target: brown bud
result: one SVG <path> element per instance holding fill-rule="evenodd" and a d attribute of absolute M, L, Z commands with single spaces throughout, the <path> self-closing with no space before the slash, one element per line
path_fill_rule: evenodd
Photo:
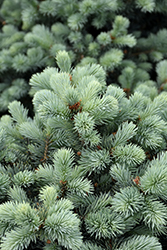
<path fill-rule="evenodd" d="M 72 76 L 73 75 L 69 74 L 70 78 L 70 81 L 72 81 Z"/>
<path fill-rule="evenodd" d="M 131 91 L 129 90 L 131 89 L 127 88 L 122 89 L 125 91 L 123 92 L 129 93 Z"/>
<path fill-rule="evenodd" d="M 113 34 L 110 34 L 110 38 L 113 40 L 117 39 L 113 36 L 111 35 Z"/>
<path fill-rule="evenodd" d="M 137 183 L 135 184 L 138 185 L 140 184 L 140 177 L 138 175 L 134 180 L 133 178 L 133 182 Z"/>

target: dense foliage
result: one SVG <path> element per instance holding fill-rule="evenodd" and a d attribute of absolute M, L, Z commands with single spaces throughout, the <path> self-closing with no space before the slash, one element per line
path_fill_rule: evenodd
<path fill-rule="evenodd" d="M 34 249 L 53 250 L 65 249 L 74 250 L 81 249 L 100 250 L 104 249 L 121 250 L 161 250 L 165 245 L 167 222 L 167 72 L 167 2 L 158 0 L 104 0 L 73 0 L 46 0 L 20 1 L 0 0 L 0 9 L 1 28 L 0 37 L 0 109 L 1 113 L 0 126 L 0 249 L 5 250 L 30 250 Z"/>

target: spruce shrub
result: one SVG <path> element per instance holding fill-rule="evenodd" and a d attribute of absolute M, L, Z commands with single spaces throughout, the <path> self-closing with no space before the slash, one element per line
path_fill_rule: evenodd
<path fill-rule="evenodd" d="M 1 151 L 0 182 L 0 220 L 1 250 L 48 249 L 97 249 L 132 250 L 137 249 L 146 250 L 150 249 L 157 250 L 163 249 L 158 238 L 166 236 L 167 216 L 166 200 L 167 196 L 167 155 L 166 151 L 167 135 L 167 95 L 165 91 L 152 97 L 148 96 L 137 90 L 128 97 L 123 89 L 112 84 L 106 86 L 106 72 L 99 64 L 71 67 L 70 57 L 66 51 L 60 51 L 56 57 L 59 68 L 47 67 L 43 72 L 32 75 L 30 80 L 31 92 L 33 96 L 34 118 L 28 117 L 28 110 L 17 100 L 9 104 L 9 115 L 2 116 L 0 124 Z"/>
<path fill-rule="evenodd" d="M 109 250 L 155 250 L 166 249 L 165 240 L 167 236 L 167 166 L 167 41 L 166 0 L 137 0 L 133 1 L 117 0 L 46 0 L 20 1 L 0 0 L 0 20 L 1 24 L 0 37 L 0 110 L 1 114 L 0 125 L 0 249 L 5 250 L 56 250 L 60 249 Z"/>

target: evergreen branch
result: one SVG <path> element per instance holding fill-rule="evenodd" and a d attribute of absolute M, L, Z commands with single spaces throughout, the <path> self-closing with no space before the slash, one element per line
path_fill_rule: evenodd
<path fill-rule="evenodd" d="M 49 90 L 41 90 L 35 94 L 33 101 L 35 108 L 37 109 L 40 116 L 43 117 L 47 118 L 52 117 L 57 115 L 59 116 L 68 117 L 70 112 L 66 105 L 52 92 Z"/>
<path fill-rule="evenodd" d="M 68 182 L 67 186 L 68 190 L 69 191 L 73 193 L 74 192 L 78 194 L 85 195 L 93 192 L 93 188 L 91 184 L 91 181 L 85 180 L 87 179 L 79 178 L 75 178 Z"/>
<path fill-rule="evenodd" d="M 71 175 L 71 172 L 74 165 L 74 153 L 71 151 L 73 150 L 61 149 L 54 154 L 54 160 L 53 158 L 55 173 L 56 171 L 57 179 L 58 179 L 64 182 L 65 181 L 67 181 Z"/>
<path fill-rule="evenodd" d="M 54 17 L 54 15 L 55 17 L 57 13 L 56 9 L 57 10 L 56 6 L 57 8 L 59 5 L 57 6 L 57 3 L 54 2 L 49 0 L 50 1 L 47 1 L 41 2 L 39 10 L 41 14 L 42 13 L 44 15 L 50 16 L 48 15 L 50 15 Z"/>
<path fill-rule="evenodd" d="M 90 197 L 89 195 L 89 205 L 87 205 L 87 208 L 85 214 L 92 212 L 97 212 L 102 209 L 108 206 L 111 206 L 112 204 L 112 198 L 110 194 L 108 193 L 102 193 L 98 196 L 91 195 L 93 196 Z"/>
<path fill-rule="evenodd" d="M 145 160 L 146 156 L 144 150 L 138 146 L 134 144 L 129 144 L 124 146 L 122 145 L 118 146 L 113 149 L 111 149 L 111 153 L 115 159 L 120 165 L 124 164 L 128 166 L 131 170 L 138 164 L 140 164 Z"/>
<path fill-rule="evenodd" d="M 95 173 L 99 173 L 103 170 L 109 165 L 111 161 L 109 152 L 106 150 L 105 149 L 97 151 L 93 151 L 88 149 L 84 149 L 86 150 L 83 150 L 79 161 L 79 165 L 81 166 L 83 172 L 89 172 L 90 175 L 94 170 Z"/>
<path fill-rule="evenodd" d="M 123 54 L 121 50 L 117 49 L 111 49 L 111 50 L 107 52 L 103 55 L 100 58 L 100 63 L 104 68 L 108 70 L 112 70 L 120 64 L 123 58 Z"/>
<path fill-rule="evenodd" d="M 57 200 L 57 199 L 59 188 L 55 186 L 51 186 L 52 185 L 48 186 L 45 186 L 40 190 L 39 199 L 44 202 L 44 205 L 48 208 L 54 205 L 56 200 Z"/>
<path fill-rule="evenodd" d="M 92 243 L 88 241 L 89 242 L 84 242 L 82 245 L 82 249 L 85 250 L 102 250 L 105 248 L 101 248 L 103 247 L 96 245 L 98 244 Z"/>
<path fill-rule="evenodd" d="M 119 165 L 118 163 L 113 165 L 112 165 L 110 169 L 110 173 L 111 177 L 117 181 L 118 185 L 122 188 L 130 186 L 132 182 L 131 181 L 131 173 L 127 166 L 123 165 Z"/>
<path fill-rule="evenodd" d="M 5 154 L 6 148 L 6 146 L 7 136 L 4 129 L 1 127 L 0 130 L 0 143 L 1 141 L 0 146 L 0 159 L 1 161 L 4 157 L 6 153 Z"/>
<path fill-rule="evenodd" d="M 50 85 L 50 78 L 52 74 L 55 74 L 59 71 L 55 68 L 46 68 L 43 72 L 35 74 L 33 74 L 31 78 L 29 83 L 31 87 L 31 94 L 35 94 L 38 91 L 43 89 L 47 89 L 52 90 L 52 87 Z"/>
<path fill-rule="evenodd" d="M 160 160 L 163 162 L 159 162 L 158 160 L 154 160 L 152 164 L 147 168 L 143 176 L 142 176 L 140 181 L 143 191 L 149 194 L 153 194 L 162 197 L 166 200 L 167 199 L 166 192 L 166 178 L 167 174 L 166 165 L 164 165 L 164 162 L 166 162 L 165 156 L 161 158 L 164 160 Z"/>
<path fill-rule="evenodd" d="M 71 15 L 68 19 L 68 26 L 73 30 L 78 30 L 82 29 L 84 25 L 87 20 L 86 20 L 85 16 L 81 15 L 83 14 L 78 13 Z"/>
<path fill-rule="evenodd" d="M 34 183 L 35 179 L 34 181 L 35 178 L 34 173 L 32 171 L 24 170 L 25 171 L 21 171 L 14 175 L 13 181 L 15 185 L 26 187 L 27 187 Z"/>
<path fill-rule="evenodd" d="M 71 67 L 71 61 L 69 56 L 67 52 L 65 51 L 59 51 L 56 57 L 57 63 L 59 67 L 62 72 L 68 72 L 69 74 Z"/>
<path fill-rule="evenodd" d="M 55 204 L 50 207 L 49 206 L 48 215 L 50 216 L 56 212 L 61 212 L 62 210 L 62 206 L 64 210 L 68 211 L 72 211 L 74 209 L 74 205 L 73 204 L 70 200 L 62 198 L 56 201 L 56 204 Z"/>
<path fill-rule="evenodd" d="M 118 104 L 117 100 L 113 97 L 108 95 L 109 96 L 105 96 L 101 99 L 96 99 L 90 102 L 87 102 L 84 107 L 82 111 L 86 111 L 90 113 L 90 115 L 94 117 L 95 121 L 96 124 L 99 125 L 103 124 L 108 123 L 114 119 L 117 116 L 118 112 Z"/>
<path fill-rule="evenodd" d="M 56 177 L 54 169 L 55 168 L 51 165 L 47 164 L 46 166 L 46 164 L 43 166 L 41 165 L 40 164 L 36 170 L 36 177 L 37 181 L 41 183 L 41 184 L 52 185 L 54 182 L 55 184 Z"/>
<path fill-rule="evenodd" d="M 52 88 L 58 97 L 62 100 L 67 103 L 69 103 L 69 101 L 67 99 L 67 94 L 69 94 L 69 92 L 72 88 L 69 73 L 63 72 L 59 72 L 58 74 L 54 74 L 50 76 L 50 84 Z"/>
<path fill-rule="evenodd" d="M 142 211 L 143 219 L 144 223 L 157 235 L 166 233 L 166 227 L 167 223 L 166 216 L 167 216 L 166 205 L 159 201 L 151 197 L 147 197 L 145 201 L 145 204 Z"/>
<path fill-rule="evenodd" d="M 27 116 L 28 112 L 28 110 L 24 108 L 22 104 L 20 102 L 14 101 L 10 104 L 9 105 L 9 111 L 11 114 L 14 121 L 18 122 L 18 124 L 21 124 L 23 122 L 27 122 L 28 120 Z"/>
<path fill-rule="evenodd" d="M 49 49 L 54 43 L 54 37 L 53 35 L 47 27 L 43 25 L 38 24 L 34 26 L 32 30 L 32 33 L 34 41 L 43 48 L 45 49 Z"/>
<path fill-rule="evenodd" d="M 44 141 L 44 136 L 43 131 L 39 128 L 36 123 L 32 121 L 30 122 L 22 122 L 24 123 L 20 124 L 19 129 L 20 134 L 27 138 L 28 138 L 39 143 L 40 141 L 41 143 L 42 137 Z"/>
<path fill-rule="evenodd" d="M 15 203 L 13 202 L 7 202 L 5 203 L 0 205 L 0 215 L 1 221 L 5 221 L 10 223 L 15 224 Z"/>
<path fill-rule="evenodd" d="M 87 76 L 95 76 L 98 82 L 104 87 L 106 84 L 105 80 L 106 76 L 106 73 L 102 67 L 98 64 L 89 64 L 83 67 L 79 67 L 79 66 L 75 68 L 74 69 L 72 73 L 72 78 L 75 83 L 79 82 L 82 77 Z"/>
<path fill-rule="evenodd" d="M 123 219 L 115 213 L 111 212 L 111 210 L 107 208 L 105 208 L 95 213 L 89 213 L 86 217 L 85 221 L 87 230 L 90 235 L 95 235 L 95 238 L 98 239 L 102 238 L 102 237 L 106 239 L 107 238 L 116 237 L 116 235 L 120 235 L 122 234 L 125 227 L 125 225 Z"/>
<path fill-rule="evenodd" d="M 116 192 L 112 200 L 112 207 L 116 212 L 121 213 L 126 217 L 134 215 L 135 213 L 139 213 L 143 209 L 144 203 L 144 199 L 142 195 L 140 194 L 139 190 L 135 187 L 127 187 L 123 189 L 120 189 L 120 192 Z"/>
<path fill-rule="evenodd" d="M 67 248 L 67 249 L 71 249 L 78 250 L 81 246 L 82 242 L 82 238 L 81 234 L 79 230 L 79 226 L 80 222 L 76 215 L 74 214 L 70 211 L 66 210 L 61 210 L 63 211 L 56 211 L 51 215 L 48 216 L 45 221 L 45 225 L 44 227 L 45 233 L 51 241 L 51 242 L 57 240 L 59 244 Z"/>
<path fill-rule="evenodd" d="M 155 0 L 146 0 L 144 1 L 138 0 L 135 1 L 137 7 L 142 9 L 141 10 L 141 11 L 146 12 L 152 12 L 154 10 L 155 6 Z"/>
<path fill-rule="evenodd" d="M 125 34 L 128 27 L 129 27 L 130 23 L 128 19 L 129 18 L 124 17 L 120 15 L 117 15 L 115 18 L 113 25 L 112 36 L 116 36 L 117 33 L 117 37 L 119 35 L 123 35 Z"/>
<path fill-rule="evenodd" d="M 11 230 L 11 231 L 6 233 L 5 237 L 2 238 L 2 242 L 1 247 L 2 250 L 6 250 L 6 248 L 10 250 L 22 250 L 26 247 L 27 248 L 32 240 L 34 242 L 36 241 L 36 237 L 33 231 L 32 232 L 28 226 L 24 228 L 16 228 L 15 230 Z"/>
<path fill-rule="evenodd" d="M 128 143 L 126 142 L 135 136 L 137 132 L 137 128 L 136 125 L 131 122 L 130 123 L 126 122 L 124 123 L 118 127 L 118 129 L 114 137 L 113 147 L 117 147 L 117 146 L 126 144 Z"/>
<path fill-rule="evenodd" d="M 80 91 L 80 97 L 82 101 L 82 103 L 83 105 L 87 103 L 88 101 L 92 100 L 97 97 L 100 92 L 101 92 L 102 88 L 101 84 L 98 81 L 94 80 L 91 81 L 91 79 L 88 83 L 88 77 L 84 77 L 83 76 L 82 81 L 80 85 L 82 86 L 76 86 L 78 87 L 77 89 L 79 93 Z M 87 88 L 84 88 L 84 85 L 88 85 L 86 86 L 85 87 Z M 83 83 L 85 82 L 86 84 Z"/>
<path fill-rule="evenodd" d="M 14 185 L 12 189 L 11 187 L 8 191 L 8 195 L 10 199 L 10 200 L 14 202 L 14 201 L 20 203 L 29 202 L 29 200 L 26 193 L 23 188 L 22 188 L 18 186 Z"/>
<path fill-rule="evenodd" d="M 106 95 L 110 95 L 114 97 L 118 100 L 118 104 L 124 97 L 125 99 L 125 93 L 120 87 L 112 86 L 114 85 L 109 85 L 107 88 L 105 95 L 108 96 Z"/>
<path fill-rule="evenodd" d="M 131 90 L 132 87 L 134 82 L 135 74 L 134 69 L 130 67 L 125 67 L 122 71 L 120 77 L 119 75 L 118 80 L 121 85 L 121 86 L 123 89 L 127 89 Z"/>
<path fill-rule="evenodd" d="M 134 236 L 130 238 L 121 244 L 120 247 L 115 249 L 116 250 L 134 250 L 134 248 L 137 248 L 139 250 L 145 250 L 149 249 L 156 250 L 162 250 L 162 248 L 156 237 L 150 236 L 141 235 L 139 236 Z"/>
<path fill-rule="evenodd" d="M 6 174 L 1 174 L 0 172 L 0 200 L 3 200 L 4 199 L 6 195 L 8 190 L 9 190 L 10 184 L 10 179 L 8 175 Z"/>

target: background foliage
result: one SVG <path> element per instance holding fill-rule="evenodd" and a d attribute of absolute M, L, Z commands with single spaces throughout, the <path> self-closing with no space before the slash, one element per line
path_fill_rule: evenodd
<path fill-rule="evenodd" d="M 0 20 L 1 24 L 0 37 L 0 109 L 1 115 L 0 130 L 0 246 L 2 250 L 19 250 L 31 249 L 57 250 L 74 249 L 153 250 L 166 249 L 167 205 L 167 152 L 167 69 L 167 0 L 104 0 L 74 0 L 46 0 L 20 1 L 0 0 Z"/>
<path fill-rule="evenodd" d="M 79 64 L 84 65 L 90 63 L 99 63 L 104 67 L 107 72 L 107 83 L 114 83 L 119 85 L 128 91 L 132 91 L 137 85 L 149 80 L 156 80 L 155 70 L 157 63 L 166 59 L 167 41 L 166 1 L 144 0 L 129 1 L 117 0 L 111 1 L 107 0 L 103 1 L 100 0 L 96 1 L 89 0 L 79 1 L 62 0 L 42 1 L 35 0 L 31 1 L 24 0 L 18 1 L 3 0 L 0 4 L 1 29 L 0 36 L 0 77 L 1 85 L 0 110 L 3 112 L 7 110 L 8 105 L 12 100 L 19 99 L 31 108 L 28 95 L 29 87 L 28 83 L 32 73 L 39 72 L 47 66 L 56 66 L 54 58 L 59 50 L 67 50 L 69 54 L 74 66 Z M 158 80 L 158 89 L 162 86 L 164 79 Z M 156 83 L 151 83 L 153 88 Z M 124 75 L 127 81 L 123 80 Z M 144 93 L 148 91 L 143 90 Z"/>

